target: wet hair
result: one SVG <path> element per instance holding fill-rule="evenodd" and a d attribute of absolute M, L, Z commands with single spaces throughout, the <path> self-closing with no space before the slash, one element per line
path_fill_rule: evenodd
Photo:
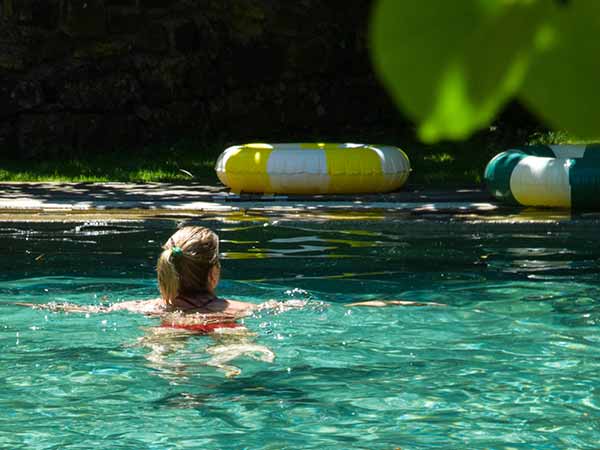
<path fill-rule="evenodd" d="M 189 297 L 205 294 L 213 294 L 209 285 L 209 277 L 211 269 L 215 266 L 219 266 L 219 237 L 208 228 L 196 226 L 187 226 L 180 229 L 171 236 L 163 246 L 163 250 L 157 261 L 157 270 L 158 284 L 162 297 L 167 304 L 171 304 L 178 296 Z"/>

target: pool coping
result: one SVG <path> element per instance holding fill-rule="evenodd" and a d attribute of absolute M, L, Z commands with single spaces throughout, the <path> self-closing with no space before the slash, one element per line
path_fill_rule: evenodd
<path fill-rule="evenodd" d="M 278 195 L 234 194 L 222 185 L 201 183 L 130 183 L 0 182 L 0 222 L 27 221 L 78 221 L 87 220 L 134 221 L 154 219 L 187 219 L 197 217 L 229 217 L 233 220 L 362 220 L 388 218 L 392 220 L 412 220 L 419 218 L 442 221 L 454 221 L 510 223 L 555 223 L 575 220 L 600 221 L 600 213 L 574 214 L 569 210 L 541 209 L 508 206 L 499 203 L 481 186 L 466 186 L 451 188 L 440 188 L 411 185 L 406 186 L 400 191 L 382 194 L 338 195 Z"/>

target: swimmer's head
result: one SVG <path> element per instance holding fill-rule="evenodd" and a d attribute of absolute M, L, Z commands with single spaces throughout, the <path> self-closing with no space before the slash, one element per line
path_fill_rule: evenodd
<path fill-rule="evenodd" d="M 212 294 L 219 280 L 220 273 L 219 252 L 219 238 L 214 232 L 207 228 L 195 226 L 188 226 L 182 228 L 172 235 L 163 246 L 163 250 L 158 259 L 157 266 L 158 283 L 162 297 L 167 304 L 172 304 L 177 296 L 193 297 L 200 294 Z"/>

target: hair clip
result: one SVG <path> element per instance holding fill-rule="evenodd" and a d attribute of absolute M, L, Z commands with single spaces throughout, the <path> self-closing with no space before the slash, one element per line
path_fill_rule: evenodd
<path fill-rule="evenodd" d="M 183 250 L 178 246 L 173 246 L 171 249 L 172 254 L 175 255 L 181 255 L 183 254 Z"/>

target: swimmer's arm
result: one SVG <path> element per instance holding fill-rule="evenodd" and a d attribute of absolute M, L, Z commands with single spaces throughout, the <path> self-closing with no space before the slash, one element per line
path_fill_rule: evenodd
<path fill-rule="evenodd" d="M 402 300 L 373 300 L 369 301 L 357 302 L 346 304 L 343 306 L 350 307 L 377 307 L 400 306 L 448 306 L 440 303 L 430 302 L 421 302 Z"/>
<path fill-rule="evenodd" d="M 159 314 L 163 313 L 165 308 L 164 303 L 161 298 L 158 298 L 150 300 L 142 300 L 128 301 L 116 303 L 110 306 L 107 312 L 120 311 L 126 311 L 151 315 Z"/>
<path fill-rule="evenodd" d="M 16 305 L 56 312 L 91 313 L 108 313 L 116 311 L 127 311 L 146 314 L 159 314 L 163 311 L 161 307 L 162 303 L 161 299 L 153 299 L 155 300 L 133 301 L 129 301 L 117 303 L 109 306 L 99 305 L 80 305 L 68 303 L 52 303 L 41 304 L 22 302 L 15 303 Z"/>
<path fill-rule="evenodd" d="M 79 305 L 67 303 L 55 303 L 53 302 L 44 304 L 40 304 L 24 302 L 16 302 L 15 305 L 20 306 L 28 307 L 35 309 L 48 310 L 54 312 L 65 312 L 88 313 L 102 313 L 109 312 L 109 307 L 98 305 L 99 306 L 87 305 Z"/>
<path fill-rule="evenodd" d="M 444 304 L 432 302 L 422 302 L 403 300 L 371 300 L 369 301 L 365 301 L 346 304 L 343 306 L 350 307 L 378 307 L 401 306 L 407 307 L 410 306 L 418 306 L 422 307 L 427 306 L 448 306 Z M 280 312 L 292 309 L 299 309 L 304 307 L 308 303 L 303 300 L 289 300 L 282 302 L 274 300 L 271 300 L 255 306 L 254 310 L 258 311 L 270 309 L 276 310 Z"/>

